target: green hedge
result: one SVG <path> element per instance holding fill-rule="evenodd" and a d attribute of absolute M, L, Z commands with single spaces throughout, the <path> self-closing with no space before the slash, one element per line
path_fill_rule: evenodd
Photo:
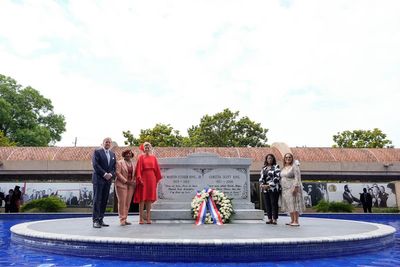
<path fill-rule="evenodd" d="M 399 209 L 394 207 L 390 207 L 388 208 L 372 208 L 372 212 L 375 213 L 399 213 Z"/>
<path fill-rule="evenodd" d="M 346 203 L 342 202 L 334 202 L 320 201 L 315 207 L 317 212 L 346 212 L 350 213 L 353 212 L 354 208 L 351 204 Z"/>
<path fill-rule="evenodd" d="M 66 205 L 60 198 L 56 197 L 47 197 L 41 199 L 33 200 L 21 206 L 21 212 L 58 212 L 62 211 L 62 209 L 66 208 Z"/>

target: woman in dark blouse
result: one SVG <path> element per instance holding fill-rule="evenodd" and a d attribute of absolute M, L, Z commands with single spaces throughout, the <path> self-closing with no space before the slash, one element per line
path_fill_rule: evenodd
<path fill-rule="evenodd" d="M 277 224 L 278 214 L 279 209 L 278 205 L 279 197 L 281 192 L 280 179 L 280 170 L 279 166 L 276 162 L 276 157 L 272 154 L 266 155 L 264 165 L 261 171 L 261 176 L 259 180 L 261 189 L 263 193 L 264 197 L 265 203 L 268 219 L 267 224 Z"/>

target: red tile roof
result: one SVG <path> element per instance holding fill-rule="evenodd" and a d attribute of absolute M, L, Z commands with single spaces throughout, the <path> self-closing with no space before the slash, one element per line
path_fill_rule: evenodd
<path fill-rule="evenodd" d="M 302 148 L 291 148 L 295 157 L 301 161 L 320 162 L 381 162 L 385 163 L 394 162 L 400 162 L 400 149 L 391 148 L 387 149 L 355 149 L 333 148 Z M 90 160 L 95 147 L 0 147 L 0 161 L 13 160 L 17 161 L 26 160 L 60 160 L 65 161 L 67 160 L 82 161 Z M 251 158 L 255 161 L 259 162 L 263 162 L 266 154 L 273 153 L 279 161 L 283 157 L 277 148 L 273 147 L 252 148 L 242 147 L 215 147 L 195 148 L 156 147 L 154 150 L 155 155 L 160 158 L 177 157 L 185 157 L 190 153 L 207 152 L 215 153 L 223 157 L 232 157 Z M 116 153 L 119 158 L 122 151 L 128 147 L 116 147 L 113 149 Z M 133 148 L 135 155 L 140 154 L 138 148 Z"/>
<path fill-rule="evenodd" d="M 400 162 L 400 149 L 389 148 L 376 149 L 358 148 L 291 148 L 295 157 L 301 161 L 313 161 L 340 162 Z"/>

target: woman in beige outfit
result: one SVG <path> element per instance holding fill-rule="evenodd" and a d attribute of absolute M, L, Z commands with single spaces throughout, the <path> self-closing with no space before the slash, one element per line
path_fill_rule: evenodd
<path fill-rule="evenodd" d="M 286 153 L 283 160 L 283 168 L 280 173 L 281 177 L 282 195 L 282 210 L 290 214 L 291 222 L 286 225 L 295 226 L 299 226 L 299 216 L 305 208 L 304 202 L 302 194 L 302 185 L 301 178 L 300 169 L 298 165 L 294 163 L 293 155 L 290 153 Z"/>
<path fill-rule="evenodd" d="M 116 192 L 118 200 L 118 210 L 120 222 L 120 226 L 130 225 L 131 223 L 127 221 L 127 217 L 135 188 L 136 183 L 134 178 L 135 168 L 135 164 L 133 160 L 134 153 L 128 149 L 122 152 L 123 159 L 118 161 L 116 165 L 116 177 L 115 184 Z"/>

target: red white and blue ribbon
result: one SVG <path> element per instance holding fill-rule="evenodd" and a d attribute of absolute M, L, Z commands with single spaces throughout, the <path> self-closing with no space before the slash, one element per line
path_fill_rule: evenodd
<path fill-rule="evenodd" d="M 198 215 L 195 222 L 196 225 L 204 224 L 207 212 L 207 207 L 206 200 L 205 200 L 203 201 L 202 201 L 199 207 L 198 211 Z M 197 193 L 196 197 L 198 197 L 199 193 Z M 201 195 L 200 196 L 201 198 Z"/>
<path fill-rule="evenodd" d="M 196 225 L 204 224 L 206 219 L 207 211 L 209 211 L 211 215 L 214 224 L 221 225 L 223 224 L 221 216 L 215 203 L 212 197 L 213 189 L 205 189 L 205 193 L 208 194 L 208 201 L 207 198 L 202 201 L 199 207 L 198 211 L 198 215 L 195 222 Z M 201 194 L 199 191 L 196 195 L 196 198 L 201 198 Z"/>

